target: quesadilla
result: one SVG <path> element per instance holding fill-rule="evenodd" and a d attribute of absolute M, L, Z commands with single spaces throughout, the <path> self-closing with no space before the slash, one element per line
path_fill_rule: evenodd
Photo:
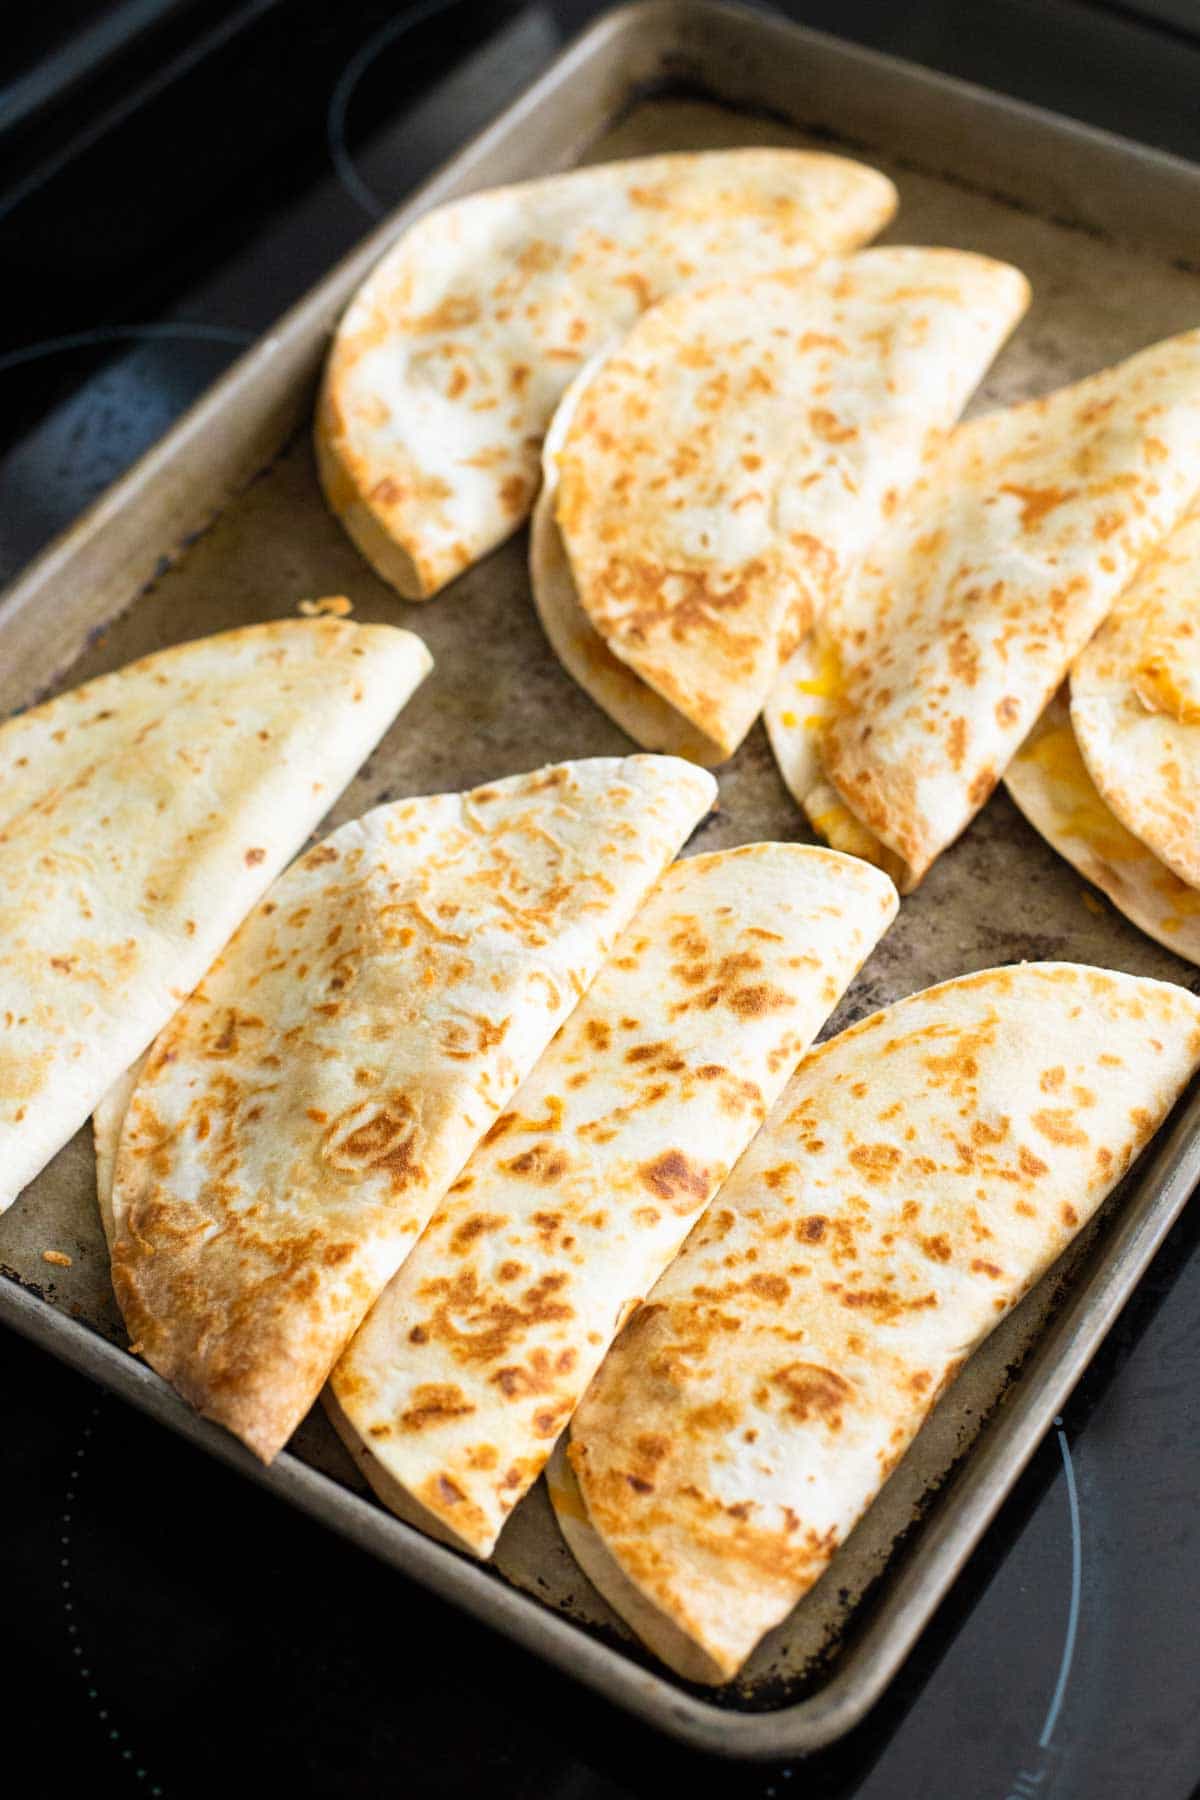
<path fill-rule="evenodd" d="M 670 868 L 633 920 L 590 990 L 481 1145 L 333 1373 L 325 1400 L 337 1427 L 379 1495 L 403 1517 L 476 1556 L 489 1556 L 506 1518 L 534 1482 L 622 1321 L 661 1274 L 763 1120 L 790 1073 L 898 908 L 895 889 L 877 870 L 825 850 L 766 843 L 691 858 Z"/>
<path fill-rule="evenodd" d="M 761 710 L 784 658 L 850 578 L 861 554 L 914 480 L 926 452 L 954 420 L 1029 301 L 1026 279 L 1007 265 L 956 250 L 887 248 L 825 263 L 818 270 L 775 269 L 685 289 L 644 313 L 618 348 L 577 382 L 562 405 L 535 525 L 531 571 L 536 601 L 552 644 L 581 685 L 642 743 L 683 748 L 699 737 L 698 761 L 716 763 L 733 752 Z"/>
<path fill-rule="evenodd" d="M 1190 889 L 1200 889 L 1200 509 L 1194 509 L 1148 561 L 1073 666 L 1069 685 L 1073 731 L 1093 781 L 1107 805 L 1138 839 Z"/>
<path fill-rule="evenodd" d="M 542 628 L 560 663 L 585 691 L 637 744 L 652 751 L 683 757 L 703 767 L 715 766 L 725 759 L 722 749 L 681 715 L 666 698 L 644 683 L 614 654 L 580 605 L 565 545 L 555 516 L 558 498 L 558 458 L 578 400 L 591 375 L 604 359 L 597 357 L 580 373 L 557 409 L 543 445 L 541 490 L 534 508 L 529 545 L 531 587 Z"/>
<path fill-rule="evenodd" d="M 117 1154 L 122 1126 L 146 1060 L 145 1054 L 118 1077 L 98 1102 L 92 1116 L 92 1122 L 97 1205 L 110 1257 L 115 1243 L 116 1233 L 112 1207 L 112 1195 Z"/>
<path fill-rule="evenodd" d="M 1011 763 L 1004 780 L 1011 797 L 1038 833 L 1088 880 L 1098 887 L 1134 925 L 1175 953 L 1200 965 L 1200 890 L 1189 886 L 1114 814 L 1096 788 L 1077 743 L 1065 690 L 1059 692 Z"/>
<path fill-rule="evenodd" d="M 1200 486 L 1200 331 L 1162 342 L 1073 386 L 960 426 L 865 563 L 855 590 L 826 622 L 823 640 L 801 646 L 781 675 L 767 723 L 790 783 L 811 818 L 827 814 L 835 834 L 851 814 L 859 852 L 876 841 L 907 893 L 979 810 L 1070 667 L 1148 554 L 1174 529 Z M 816 708 L 799 705 L 825 665 L 834 684 Z"/>
<path fill-rule="evenodd" d="M 327 367 L 316 423 L 317 461 L 329 505 L 376 571 L 409 599 L 426 599 L 510 535 L 527 515 L 537 488 L 541 439 L 566 385 L 592 355 L 620 337 L 647 306 L 685 283 L 725 272 L 805 263 L 856 247 L 874 236 L 895 210 L 896 192 L 886 177 L 844 158 L 802 151 L 745 149 L 654 157 L 592 167 L 470 196 L 424 215 L 388 252 L 353 300 L 339 328 Z"/>
<path fill-rule="evenodd" d="M 292 857 L 383 734 L 432 664 L 419 638 L 390 627 L 289 619 L 178 645 L 83 685 L 0 725 L 0 1210 L 7 1206 L 86 1120 L 115 1075 L 143 1052 L 286 861 Z"/>
<path fill-rule="evenodd" d="M 1154 1133 L 1200 1061 L 1200 1001 L 1180 987 L 1069 964 L 1030 964 L 962 977 L 888 1007 L 812 1052 L 680 1255 L 616 1342 L 573 1419 L 567 1465 L 557 1466 L 551 1490 L 565 1535 L 593 1581 L 657 1654 L 693 1680 L 725 1682 L 812 1586 L 889 1475 L 960 1363 L 1062 1251 Z"/>
<path fill-rule="evenodd" d="M 472 1150 L 596 974 L 619 931 L 715 797 L 712 778 L 675 759 L 636 757 L 566 763 L 471 791 L 389 803 L 340 828 L 283 874 L 158 1040 L 140 1076 L 121 1130 L 112 1195 L 114 1291 L 140 1354 L 190 1401 L 269 1462 L 304 1415 L 352 1332 L 402 1262 Z"/>

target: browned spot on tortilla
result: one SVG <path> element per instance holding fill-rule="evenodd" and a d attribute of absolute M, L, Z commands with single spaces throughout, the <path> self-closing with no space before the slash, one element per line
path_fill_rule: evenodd
<path fill-rule="evenodd" d="M 564 1378 L 570 1375 L 578 1360 L 576 1350 L 568 1345 L 555 1352 L 544 1346 L 536 1346 L 525 1365 L 507 1365 L 497 1370 L 490 1378 L 506 1397 L 515 1398 L 552 1393 Z"/>
<path fill-rule="evenodd" d="M 853 1395 L 853 1388 L 846 1379 L 834 1371 L 814 1363 L 798 1361 L 777 1370 L 769 1379 L 772 1386 L 780 1390 L 785 1398 L 785 1411 L 788 1417 L 802 1423 L 811 1417 L 821 1418 L 832 1430 L 840 1428 L 842 1421 L 842 1408 Z"/>
<path fill-rule="evenodd" d="M 809 416 L 810 426 L 816 436 L 829 443 L 839 443 L 852 440 L 858 436 L 858 430 L 855 426 L 841 423 L 834 412 L 824 408 L 810 409 Z"/>
<path fill-rule="evenodd" d="M 419 1297 L 432 1306 L 426 1334 L 446 1344 L 458 1361 L 465 1363 L 488 1363 L 501 1358 L 529 1327 L 549 1322 L 562 1322 L 574 1316 L 574 1309 L 557 1297 L 569 1278 L 562 1272 L 549 1272 L 513 1300 L 497 1298 L 487 1284 L 481 1285 L 473 1270 L 467 1269 L 453 1276 L 440 1277 L 423 1285 Z"/>
<path fill-rule="evenodd" d="M 500 1166 L 505 1172 L 521 1176 L 540 1185 L 551 1185 L 560 1180 L 570 1167 L 570 1160 L 565 1152 L 550 1142 L 540 1142 Z"/>
<path fill-rule="evenodd" d="M 741 1017 L 756 1017 L 790 1004 L 791 995 L 766 983 L 760 983 L 733 989 L 725 995 L 725 1004 Z"/>
<path fill-rule="evenodd" d="M 505 1216 L 492 1213 L 479 1213 L 471 1216 L 455 1228 L 450 1240 L 450 1251 L 456 1255 L 463 1255 L 478 1238 L 503 1226 L 508 1221 Z"/>
<path fill-rule="evenodd" d="M 784 1276 L 776 1274 L 756 1273 L 748 1278 L 745 1284 L 746 1289 L 760 1297 L 776 1305 L 782 1305 L 790 1295 L 790 1284 Z"/>
<path fill-rule="evenodd" d="M 639 1165 L 637 1172 L 642 1182 L 660 1199 L 673 1205 L 677 1211 L 686 1212 L 693 1210 L 694 1204 L 707 1197 L 709 1181 L 707 1172 L 694 1166 L 681 1150 L 671 1149 L 650 1162 Z"/>
<path fill-rule="evenodd" d="M 1074 1122 L 1074 1116 L 1070 1108 L 1047 1109 L 1040 1110 L 1032 1115 L 1032 1123 L 1046 1138 L 1055 1143 L 1067 1146 L 1081 1146 L 1089 1143 L 1089 1137 Z"/>
<path fill-rule="evenodd" d="M 475 1411 L 475 1407 L 455 1384 L 418 1384 L 413 1391 L 409 1406 L 400 1416 L 399 1422 L 405 1431 L 412 1433 L 420 1432 L 428 1426 L 442 1423 L 448 1419 L 469 1415 Z"/>
<path fill-rule="evenodd" d="M 966 756 L 967 742 L 967 727 L 965 718 L 958 716 L 951 721 L 948 731 L 948 754 L 951 766 L 956 771 L 961 769 Z"/>
<path fill-rule="evenodd" d="M 976 685 L 979 672 L 979 659 L 978 650 L 966 630 L 961 630 L 950 639 L 947 649 L 948 662 L 952 673 L 968 687 Z"/>
<path fill-rule="evenodd" d="M 499 496 L 502 506 L 510 513 L 519 517 L 526 511 L 529 497 L 529 486 L 524 477 L 515 474 L 505 478 L 500 487 Z"/>
<path fill-rule="evenodd" d="M 891 1288 L 880 1287 L 873 1289 L 847 1289 L 840 1294 L 841 1303 L 845 1306 L 871 1312 L 878 1323 L 885 1324 L 894 1322 L 906 1312 L 938 1307 L 937 1295 L 931 1293 L 911 1301 L 902 1300 Z"/>
<path fill-rule="evenodd" d="M 440 300 L 435 308 L 426 313 L 415 316 L 408 321 L 409 330 L 416 334 L 453 332 L 463 330 L 477 323 L 480 315 L 480 307 L 477 298 L 470 294 L 455 295 L 449 294 Z"/>
<path fill-rule="evenodd" d="M 998 778 L 994 770 L 989 766 L 975 775 L 968 788 L 968 800 L 973 807 L 981 807 L 990 796 L 996 785 Z"/>
<path fill-rule="evenodd" d="M 1017 484 L 1002 484 L 999 491 L 1016 497 L 1021 503 L 1021 525 L 1024 530 L 1031 530 L 1050 512 L 1076 495 L 1077 489 L 1023 487 Z"/>
<path fill-rule="evenodd" d="M 267 855 L 264 848 L 255 847 L 246 850 L 244 860 L 246 865 L 252 867 L 262 863 Z"/>
<path fill-rule="evenodd" d="M 849 1160 L 857 1170 L 873 1183 L 880 1184 L 887 1181 L 902 1161 L 902 1153 L 896 1146 L 880 1142 L 871 1144 L 857 1145 L 849 1152 Z"/>
<path fill-rule="evenodd" d="M 377 1110 L 360 1118 L 367 1101 L 339 1115 L 325 1132 L 322 1147 L 324 1157 L 334 1167 L 346 1172 L 377 1171 L 387 1176 L 393 1193 L 398 1193 L 423 1178 L 423 1171 L 416 1160 L 415 1148 L 416 1132 L 412 1105 L 404 1094 L 393 1094 L 379 1104 Z"/>

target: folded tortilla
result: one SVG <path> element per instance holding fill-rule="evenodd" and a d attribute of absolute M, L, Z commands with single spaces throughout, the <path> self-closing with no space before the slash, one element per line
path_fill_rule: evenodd
<path fill-rule="evenodd" d="M 117 1153 L 123 1124 L 147 1058 L 148 1051 L 116 1079 L 97 1104 L 92 1116 L 92 1122 L 97 1205 L 110 1257 L 116 1240 L 116 1230 L 113 1215 L 113 1188 Z"/>
<path fill-rule="evenodd" d="M 0 1211 L 7 1206 L 86 1120 L 114 1077 L 144 1051 L 287 860 L 294 855 L 432 666 L 421 640 L 396 628 L 323 620 L 282 620 L 175 646 L 76 688 L 0 725 Z"/>
<path fill-rule="evenodd" d="M 1110 809 L 1162 863 L 1192 889 L 1200 889 L 1200 509 L 1195 507 L 1148 561 L 1073 666 L 1070 683 L 1071 717 L 1075 736 L 1094 783 Z"/>
<path fill-rule="evenodd" d="M 877 870 L 828 851 L 768 842 L 691 858 L 669 869 L 631 923 L 592 987 L 478 1150 L 333 1373 L 325 1401 L 339 1430 L 380 1496 L 402 1516 L 460 1548 L 487 1557 L 508 1515 L 534 1482 L 619 1327 L 669 1262 L 745 1147 L 861 963 L 896 914 L 896 890 Z"/>
<path fill-rule="evenodd" d="M 963 977 L 891 1005 L 813 1052 L 675 1262 L 618 1339 L 574 1417 L 568 1452 L 575 1493 L 559 1465 L 551 1488 L 561 1526 L 588 1574 L 655 1652 L 685 1676 L 710 1683 L 731 1679 L 764 1635 L 808 1592 L 905 1451 L 938 1395 L 967 1356 L 1083 1226 L 1161 1122 L 1200 1061 L 1200 1000 L 1173 985 L 1069 964 L 1029 964 Z"/>
<path fill-rule="evenodd" d="M 1004 778 L 1008 791 L 1029 822 L 1052 847 L 1107 896 L 1134 925 L 1178 955 L 1200 965 L 1200 891 L 1183 882 L 1112 812 L 1095 786 L 1076 739 L 1065 689 L 1060 690 L 1012 761 Z"/>
<path fill-rule="evenodd" d="M 818 641 L 803 644 L 783 671 L 766 718 L 782 769 L 810 818 L 828 817 L 832 844 L 852 847 L 839 830 L 851 815 L 857 853 L 877 842 L 880 864 L 894 871 L 902 892 L 909 892 L 982 806 L 1068 670 L 1149 553 L 1175 528 L 1200 486 L 1200 332 L 1188 332 L 1061 391 L 963 425 L 915 489 Z"/>
<path fill-rule="evenodd" d="M 139 1353 L 192 1403 L 270 1461 L 307 1410 L 344 1345 L 401 1263 L 461 1167 L 595 975 L 619 931 L 714 798 L 712 778 L 675 759 L 636 757 L 566 763 L 469 792 L 385 804 L 335 832 L 283 874 L 152 1048 L 121 1128 L 112 1196 L 114 1290 Z"/>
<path fill-rule="evenodd" d="M 703 767 L 712 767 L 724 760 L 724 752 L 706 734 L 686 720 L 665 697 L 644 683 L 609 648 L 580 605 L 566 549 L 556 516 L 558 493 L 558 458 L 578 399 L 603 358 L 598 356 L 581 371 L 556 411 L 543 444 L 543 482 L 533 513 L 529 546 L 531 590 L 544 632 L 560 663 L 594 701 L 643 749 L 683 757 Z"/>
<path fill-rule="evenodd" d="M 622 335 L 645 307 L 687 282 L 725 273 L 801 264 L 855 247 L 873 237 L 895 210 L 896 192 L 885 176 L 841 157 L 791 150 L 742 149 L 610 163 L 477 194 L 431 211 L 406 232 L 360 289 L 341 323 L 328 364 L 315 426 L 318 464 L 329 505 L 377 572 L 409 599 L 427 598 L 511 534 L 527 514 L 537 489 L 541 439 L 565 387 L 587 359 Z"/>
<path fill-rule="evenodd" d="M 917 476 L 925 454 L 954 420 L 1028 303 L 1028 284 L 1017 270 L 987 258 L 953 250 L 886 247 L 807 269 L 754 272 L 678 292 L 644 314 L 617 349 L 577 381 L 561 407 L 535 524 L 531 568 L 535 598 L 552 644 L 572 674 L 642 745 L 669 746 L 714 764 L 732 753 L 759 714 L 786 655 L 849 580 L 861 555 Z"/>

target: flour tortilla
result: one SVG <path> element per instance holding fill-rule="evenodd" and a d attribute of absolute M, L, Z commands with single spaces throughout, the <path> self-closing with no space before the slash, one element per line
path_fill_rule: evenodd
<path fill-rule="evenodd" d="M 360 626 L 336 620 L 286 620 L 182 644 L 99 678 L 0 725 L 0 1210 L 7 1206 L 86 1120 L 114 1077 L 146 1048 L 286 861 L 294 855 L 428 671 L 432 661 L 418 637 L 386 626 Z"/>
<path fill-rule="evenodd" d="M 742 149 L 599 165 L 457 200 L 422 217 L 392 248 L 359 291 L 340 326 L 327 368 L 315 429 L 318 464 L 329 505 L 377 571 L 409 599 L 427 598 L 511 534 L 526 516 L 537 490 L 540 441 L 564 389 L 588 358 L 620 337 L 647 306 L 687 282 L 724 273 L 800 264 L 856 247 L 874 236 L 895 211 L 896 193 L 886 177 L 844 158 L 796 150 Z"/>
<path fill-rule="evenodd" d="M 1107 896 L 1132 923 L 1174 953 L 1200 965 L 1200 891 L 1181 881 L 1109 808 L 1095 786 L 1075 738 L 1066 692 L 1061 689 L 1009 766 L 1005 779 L 1008 791 L 1029 822 L 1052 847 Z"/>
<path fill-rule="evenodd" d="M 761 1124 L 785 1082 L 898 908 L 895 889 L 876 869 L 821 849 L 766 843 L 691 858 L 669 869 L 632 921 L 590 990 L 492 1129 L 334 1371 L 326 1398 L 332 1418 L 375 1489 L 401 1515 L 478 1556 L 489 1556 L 507 1517 L 535 1480 L 624 1318 L 650 1289 Z"/>
<path fill-rule="evenodd" d="M 821 770 L 814 807 L 800 791 L 806 811 L 828 809 L 828 790 L 894 858 L 902 893 L 910 891 L 981 807 L 1072 664 L 1148 554 L 1173 530 L 1200 486 L 1200 331 L 1159 344 L 1074 386 L 961 426 L 897 515 L 817 649 L 801 647 L 772 704 L 772 736 L 778 744 L 789 684 L 824 659 L 837 670 L 827 723 L 815 748 Z M 783 757 L 801 789 L 812 758 L 793 743 Z"/>
<path fill-rule="evenodd" d="M 117 1078 L 96 1106 L 92 1118 L 97 1206 L 110 1256 L 114 1247 L 116 1236 L 112 1197 L 118 1147 L 123 1124 L 147 1058 L 148 1052 Z"/>
<path fill-rule="evenodd" d="M 577 1494 L 555 1473 L 551 1490 L 565 1534 L 607 1599 L 624 1611 L 655 1651 L 693 1679 L 725 1682 L 811 1587 L 890 1473 L 961 1362 L 1062 1251 L 1154 1133 L 1200 1061 L 1200 999 L 1168 984 L 1067 964 L 1031 964 L 962 977 L 888 1007 L 813 1052 L 681 1253 L 613 1347 L 573 1420 L 568 1453 Z"/>
<path fill-rule="evenodd" d="M 1200 507 L 1194 509 L 1151 557 L 1073 666 L 1070 685 L 1071 724 L 1091 776 L 1109 808 L 1179 879 L 1193 889 L 1200 888 Z"/>
<path fill-rule="evenodd" d="M 821 758 L 822 739 L 836 713 L 841 686 L 841 663 L 836 622 L 847 608 L 836 608 L 797 646 L 778 677 L 764 709 L 764 724 L 775 759 L 786 786 L 804 810 L 810 825 L 834 849 L 875 863 L 902 891 L 909 874 L 905 863 L 857 818 L 825 776 Z"/>
<path fill-rule="evenodd" d="M 702 743 L 701 761 L 716 762 L 732 753 L 760 711 L 785 655 L 846 584 L 862 553 L 915 479 L 925 454 L 954 420 L 1028 302 L 1028 284 L 1015 268 L 953 250 L 887 248 L 829 261 L 816 270 L 775 269 L 684 289 L 645 313 L 622 343 L 569 393 L 554 449 L 556 493 L 539 504 L 532 563 L 535 596 L 549 635 L 575 677 L 643 743 L 663 742 L 663 702 Z M 562 545 L 553 543 L 550 504 Z"/>
<path fill-rule="evenodd" d="M 596 974 L 618 932 L 714 798 L 713 779 L 676 760 L 639 757 L 566 763 L 474 791 L 386 804 L 338 830 L 283 875 L 153 1047 L 121 1128 L 113 1192 L 113 1286 L 130 1332 L 145 1358 L 192 1403 L 270 1461 L 305 1413 L 351 1334 L 411 1248 L 463 1163 Z"/>
<path fill-rule="evenodd" d="M 664 697 L 645 684 L 610 650 L 580 604 L 569 561 L 556 516 L 558 493 L 558 456 L 578 400 L 602 358 L 597 357 L 579 374 L 557 409 L 543 445 L 543 479 L 533 515 L 530 537 L 530 582 L 539 619 L 557 658 L 587 694 L 644 750 L 684 757 L 702 767 L 715 767 L 726 758 L 722 747 L 685 719 Z"/>

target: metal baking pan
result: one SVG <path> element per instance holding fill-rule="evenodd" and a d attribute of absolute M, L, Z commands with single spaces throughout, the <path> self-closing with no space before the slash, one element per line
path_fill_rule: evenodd
<path fill-rule="evenodd" d="M 1017 262 L 1033 279 L 1034 308 L 984 385 L 983 406 L 1048 389 L 1200 320 L 1200 271 L 1193 262 L 1200 169 L 1078 125 L 762 15 L 718 5 L 661 0 L 602 18 L 520 99 L 314 289 L 0 600 L 0 714 L 173 641 L 293 611 L 301 598 L 345 591 L 360 618 L 398 620 L 426 637 L 438 667 L 335 809 L 336 821 L 390 796 L 457 788 L 562 757 L 619 752 L 629 745 L 562 672 L 541 636 L 527 589 L 524 538 L 512 541 L 427 607 L 404 607 L 374 577 L 321 504 L 307 434 L 316 377 L 336 316 L 389 240 L 430 204 L 476 188 L 608 156 L 754 142 L 843 148 L 886 169 L 902 193 L 892 240 L 970 247 Z M 848 1730 L 877 1699 L 963 1564 L 1143 1272 L 1200 1174 L 1200 1096 L 1192 1096 L 1079 1242 L 970 1362 L 824 1577 L 727 1691 L 692 1690 L 651 1663 L 565 1553 L 540 1486 L 512 1517 L 492 1566 L 480 1567 L 403 1526 L 367 1496 L 318 1409 L 269 1471 L 188 1409 L 128 1351 L 109 1285 L 86 1133 L 69 1146 L 0 1223 L 0 1318 L 370 1551 L 676 1737 L 720 1753 L 778 1758 L 816 1749 Z M 1064 957 L 1187 982 L 1196 974 L 1099 904 L 998 793 L 962 841 L 942 858 L 851 990 L 831 1030 L 900 995 L 954 974 L 1022 957 Z M 704 847 L 803 835 L 759 727 L 721 774 L 722 812 L 703 834 Z M 69 1252 L 69 1269 L 45 1264 L 45 1248 Z"/>

